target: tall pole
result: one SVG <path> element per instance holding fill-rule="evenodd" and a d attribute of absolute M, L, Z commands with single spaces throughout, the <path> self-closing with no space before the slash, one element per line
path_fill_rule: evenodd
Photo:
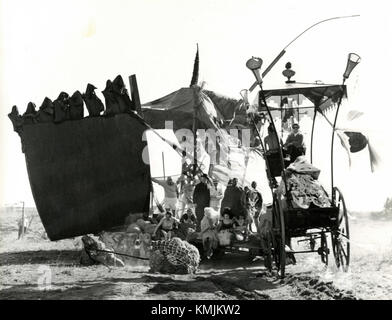
<path fill-rule="evenodd" d="M 196 87 L 193 87 L 194 103 L 193 121 L 192 128 L 194 141 L 193 142 L 193 176 L 194 178 L 196 174 L 197 164 L 197 108 L 199 105 L 200 100 L 199 99 L 199 95 Z"/>
<path fill-rule="evenodd" d="M 165 169 L 165 163 L 164 152 L 162 152 L 162 158 L 163 172 L 164 180 L 166 180 Z"/>
<path fill-rule="evenodd" d="M 314 132 L 315 122 L 317 114 L 317 108 L 315 105 L 314 110 L 314 112 L 312 125 L 311 136 L 310 153 L 310 161 L 312 165 L 313 163 L 313 144 Z"/>
<path fill-rule="evenodd" d="M 338 103 L 336 112 L 332 129 L 331 148 L 331 160 L 330 158 L 331 164 L 331 193 L 332 199 L 334 202 L 334 195 L 333 191 L 334 187 L 334 143 L 335 129 L 337 121 L 337 119 L 339 111 L 342 101 L 343 96 L 340 96 Z M 343 78 L 343 81 L 342 86 L 344 85 L 346 78 Z"/>
<path fill-rule="evenodd" d="M 288 198 L 289 198 L 288 190 L 285 172 L 284 158 L 283 156 L 281 139 L 279 139 L 278 135 L 273 118 L 270 110 L 267 104 L 261 82 L 257 82 L 261 90 L 260 93 L 263 103 L 264 104 L 266 108 L 271 121 L 272 127 L 273 125 L 274 134 L 276 138 L 279 143 L 279 152 L 282 169 L 282 178 L 284 182 L 285 188 L 285 193 Z M 271 176 L 271 171 L 270 174 Z"/>
<path fill-rule="evenodd" d="M 22 223 L 21 238 L 23 238 L 25 233 L 25 214 L 24 205 L 24 201 L 22 201 Z"/>

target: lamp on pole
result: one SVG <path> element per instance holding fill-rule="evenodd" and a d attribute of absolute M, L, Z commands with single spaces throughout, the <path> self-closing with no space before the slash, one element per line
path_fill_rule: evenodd
<path fill-rule="evenodd" d="M 335 129 L 337 121 L 337 119 L 339 111 L 342 101 L 343 94 L 342 94 L 339 99 L 335 116 L 333 124 L 332 132 L 331 147 L 331 160 L 330 158 L 331 164 L 331 191 L 332 199 L 335 200 L 334 197 L 334 191 L 333 193 L 334 185 L 334 165 L 333 167 L 334 161 L 334 143 Z M 354 53 L 349 53 L 347 60 L 346 68 L 344 73 L 343 76 L 343 80 L 342 85 L 344 85 L 345 81 L 348 79 L 354 68 L 358 65 L 361 60 L 361 58 L 358 54 Z"/>

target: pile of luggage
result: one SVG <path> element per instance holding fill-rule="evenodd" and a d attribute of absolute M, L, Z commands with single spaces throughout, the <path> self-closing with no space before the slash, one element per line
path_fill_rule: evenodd
<path fill-rule="evenodd" d="M 307 162 L 305 158 L 301 156 L 286 169 L 287 185 L 288 189 L 291 194 L 292 202 L 293 207 L 306 209 L 313 205 L 319 207 L 323 208 L 331 206 L 331 202 L 323 187 L 318 180 L 320 170 Z M 282 192 L 284 189 L 282 185 Z"/>

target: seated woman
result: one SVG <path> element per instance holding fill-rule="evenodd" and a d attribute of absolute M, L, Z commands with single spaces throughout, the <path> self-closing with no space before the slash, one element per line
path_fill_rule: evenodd
<path fill-rule="evenodd" d="M 174 235 L 174 231 L 178 224 L 178 222 L 173 216 L 172 218 L 172 214 L 169 210 L 165 213 L 165 217 L 160 220 L 152 236 L 154 237 L 156 236 L 158 231 L 160 231 L 159 235 L 158 236 L 159 239 L 170 240 Z"/>
<path fill-rule="evenodd" d="M 226 246 L 231 244 L 234 239 L 233 227 L 232 212 L 230 208 L 226 207 L 223 210 L 222 214 L 223 216 L 218 226 L 217 231 L 218 229 L 218 234 L 219 244 L 223 246 Z"/>
<path fill-rule="evenodd" d="M 233 227 L 233 221 L 231 217 L 231 209 L 227 207 L 225 209 L 224 207 L 222 214 L 223 216 L 217 228 L 218 232 L 224 230 L 229 230 L 231 231 Z"/>

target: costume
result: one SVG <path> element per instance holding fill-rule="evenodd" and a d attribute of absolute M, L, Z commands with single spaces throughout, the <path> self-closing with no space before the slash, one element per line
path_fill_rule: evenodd
<path fill-rule="evenodd" d="M 223 209 L 227 207 L 228 207 L 232 210 L 233 216 L 237 217 L 244 214 L 244 208 L 242 202 L 243 190 L 236 186 L 228 186 L 225 191 L 223 199 L 221 205 L 221 214 L 223 214 Z"/>
<path fill-rule="evenodd" d="M 223 193 L 222 186 L 219 184 L 216 185 L 218 186 L 212 186 L 210 189 L 210 207 L 219 212 L 220 210 L 221 204 L 223 197 Z"/>
<path fill-rule="evenodd" d="M 210 191 L 208 188 L 206 183 L 202 182 L 200 182 L 200 183 L 196 185 L 193 195 L 193 201 L 195 205 L 196 203 L 196 212 L 197 221 L 198 225 L 199 225 L 204 215 L 204 209 L 209 206 L 210 202 Z"/>

